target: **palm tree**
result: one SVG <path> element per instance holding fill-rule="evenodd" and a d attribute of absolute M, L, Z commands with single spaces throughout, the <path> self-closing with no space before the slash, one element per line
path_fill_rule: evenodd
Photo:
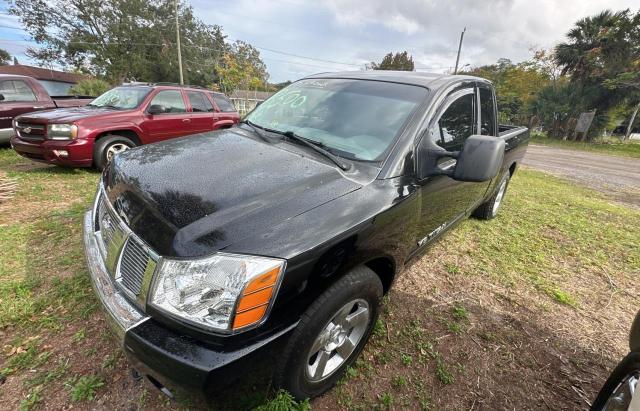
<path fill-rule="evenodd" d="M 627 29 L 626 24 L 629 20 L 629 10 L 624 10 L 616 13 L 606 10 L 594 16 L 584 18 L 578 21 L 575 25 L 567 34 L 568 42 L 562 43 L 556 46 L 555 55 L 556 61 L 562 68 L 562 74 L 569 74 L 573 80 L 583 83 L 594 77 L 603 77 L 606 73 L 616 69 L 629 61 L 630 49 L 626 35 Z"/>

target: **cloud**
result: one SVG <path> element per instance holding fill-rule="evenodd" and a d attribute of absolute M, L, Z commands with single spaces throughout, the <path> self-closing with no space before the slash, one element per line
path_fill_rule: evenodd
<path fill-rule="evenodd" d="M 271 81 L 293 80 L 316 72 L 363 69 L 366 63 L 380 60 L 386 53 L 406 50 L 413 55 L 417 67 L 424 71 L 445 72 L 454 65 L 461 29 L 467 27 L 461 58 L 461 64 L 479 65 L 493 63 L 499 58 L 508 58 L 516 62 L 531 58 L 529 47 L 534 46 L 548 48 L 564 40 L 564 35 L 579 18 L 595 14 L 606 8 L 617 10 L 629 8 L 629 0 L 607 0 L 606 5 L 600 0 L 461 0 L 453 1 L 439 0 L 238 0 L 231 2 L 220 0 L 189 0 L 197 16 L 207 23 L 221 25 L 230 40 L 242 39 L 258 47 L 271 75 Z M 0 29 L 0 38 L 16 39 L 21 32 Z M 0 45 L 19 53 L 25 44 L 7 42 Z M 277 51 L 316 58 L 306 59 L 276 52 Z M 636 11 L 640 6 L 639 0 L 633 0 Z"/>

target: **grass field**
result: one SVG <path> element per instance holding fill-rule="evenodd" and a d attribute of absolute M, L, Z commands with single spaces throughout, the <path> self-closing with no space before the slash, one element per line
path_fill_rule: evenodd
<path fill-rule="evenodd" d="M 547 137 L 545 134 L 533 133 L 531 143 L 551 146 L 568 149 L 572 149 L 593 152 L 602 154 L 613 155 L 636 158 L 640 158 L 640 141 L 636 140 L 631 140 L 626 142 L 622 142 L 617 138 L 609 138 L 602 140 L 589 143 L 585 142 L 577 142 L 554 139 Z"/>
<path fill-rule="evenodd" d="M 384 312 L 364 353 L 337 388 L 309 404 L 295 404 L 283 393 L 264 407 L 268 409 L 508 409 L 521 408 L 586 409 L 617 360 L 625 353 L 626 335 L 638 306 L 640 263 L 640 211 L 615 204 L 601 194 L 531 170 L 520 170 L 513 180 L 499 217 L 489 222 L 465 220 L 404 272 L 385 301 Z M 7 409 L 177 409 L 194 408 L 187 400 L 169 401 L 149 384 L 132 380 L 117 342 L 111 337 L 90 286 L 81 244 L 81 219 L 94 194 L 98 175 L 95 171 L 62 169 L 33 163 L 16 156 L 10 149 L 0 149 L 0 176 L 18 182 L 14 198 L 0 206 L 0 404 Z"/>

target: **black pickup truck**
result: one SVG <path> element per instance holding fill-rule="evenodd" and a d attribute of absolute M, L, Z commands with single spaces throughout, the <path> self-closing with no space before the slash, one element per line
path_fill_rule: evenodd
<path fill-rule="evenodd" d="M 134 368 L 168 394 L 176 385 L 192 389 L 211 397 L 222 390 L 231 391 L 247 385 L 241 380 L 259 375 L 299 399 L 317 396 L 332 387 L 363 349 L 378 317 L 380 301 L 406 265 L 454 225 L 470 215 L 483 219 L 494 218 L 530 139 L 527 128 L 498 126 L 494 87 L 482 78 L 406 72 L 379 71 L 320 74 L 299 80 L 265 101 L 234 128 L 143 146 L 117 155 L 103 172 L 93 209 L 84 216 L 86 254 L 94 286 Z"/>

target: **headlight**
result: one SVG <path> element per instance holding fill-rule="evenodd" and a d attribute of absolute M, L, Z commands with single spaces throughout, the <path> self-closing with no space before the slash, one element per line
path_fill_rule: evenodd
<path fill-rule="evenodd" d="M 56 140 L 68 140 L 77 138 L 78 127 L 73 124 L 51 124 L 47 126 L 47 135 L 49 139 Z"/>
<path fill-rule="evenodd" d="M 219 253 L 211 257 L 197 260 L 182 260 L 162 259 L 151 288 L 149 303 L 158 309 L 176 318 L 206 329 L 221 332 L 231 332 L 260 324 L 265 318 L 275 298 L 285 264 L 284 260 L 254 256 Z"/>

